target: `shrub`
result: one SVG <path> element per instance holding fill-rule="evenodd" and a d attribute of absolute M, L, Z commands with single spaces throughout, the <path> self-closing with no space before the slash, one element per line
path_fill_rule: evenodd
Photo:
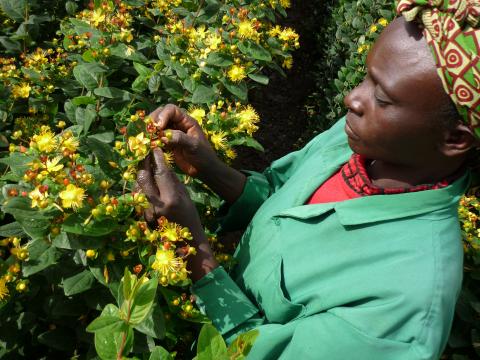
<path fill-rule="evenodd" d="M 0 299 L 2 356 L 7 358 L 69 356 L 93 359 L 96 351 L 101 358 L 134 356 L 160 358 L 170 352 L 180 358 L 187 357 L 199 325 L 208 321 L 195 306 L 195 300 L 188 292 L 189 281 L 185 263 L 195 250 L 189 243 L 189 230 L 162 218 L 156 228 L 149 228 L 141 216 L 148 203 L 144 195 L 134 190 L 137 165 L 152 148 L 163 146 L 157 133 L 148 114 L 159 105 L 173 102 L 183 107 L 198 120 L 219 155 L 228 161 L 235 157 L 234 146 L 243 145 L 262 148 L 251 136 L 257 130 L 258 114 L 248 103 L 248 89 L 269 83 L 262 70 L 268 67 L 281 72 L 292 65 L 291 51 L 298 46 L 298 36 L 293 30 L 275 25 L 277 15 L 284 15 L 290 1 L 146 0 L 107 0 L 54 2 L 48 1 L 0 0 L 1 16 L 5 25 L 0 31 L 0 43 L 5 47 L 5 56 L 0 59 L 0 115 L 4 149 L 0 162 L 2 169 L 0 201 L 4 222 L 0 232 Z M 223 253 L 210 230 L 220 199 L 196 180 L 179 174 L 200 213 L 219 260 L 229 263 L 232 257 Z M 236 356 L 247 350 L 229 349 Z M 95 333 L 95 339 L 85 331 L 89 323 L 88 331 Z M 167 162 L 172 155 L 165 152 Z"/>

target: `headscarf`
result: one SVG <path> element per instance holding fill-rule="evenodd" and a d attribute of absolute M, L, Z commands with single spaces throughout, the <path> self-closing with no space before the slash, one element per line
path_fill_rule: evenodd
<path fill-rule="evenodd" d="M 474 130 L 476 136 L 480 139 L 480 60 L 479 56 L 480 44 L 480 31 L 478 27 L 480 19 L 480 0 L 398 0 L 397 5 L 397 13 L 402 14 L 407 21 L 417 21 L 424 25 L 424 35 L 432 51 L 439 75 L 442 81 L 445 90 L 456 106 L 464 122 Z"/>

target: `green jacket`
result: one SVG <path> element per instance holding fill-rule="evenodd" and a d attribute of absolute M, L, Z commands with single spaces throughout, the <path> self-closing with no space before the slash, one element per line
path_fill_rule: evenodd
<path fill-rule="evenodd" d="M 343 119 L 333 127 L 315 138 L 302 149 L 276 161 L 262 173 L 251 173 L 241 196 L 230 208 L 225 220 L 227 228 L 247 226 L 235 255 L 238 263 L 230 276 L 220 266 L 195 284 L 193 290 L 213 323 L 230 341 L 241 332 L 257 328 L 260 333 L 248 359 L 327 359 L 331 360 L 360 359 L 438 359 L 446 345 L 453 318 L 455 303 L 461 287 L 463 256 L 457 210 L 459 198 L 468 187 L 470 176 L 466 174 L 446 188 L 394 195 L 378 195 L 325 204 L 304 205 L 312 193 L 347 161 L 352 153 L 348 146 Z"/>

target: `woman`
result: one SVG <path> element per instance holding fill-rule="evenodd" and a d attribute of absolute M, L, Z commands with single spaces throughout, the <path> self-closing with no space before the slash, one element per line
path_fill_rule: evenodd
<path fill-rule="evenodd" d="M 438 359 L 446 344 L 461 283 L 463 258 L 457 214 L 458 200 L 468 187 L 470 175 L 465 169 L 467 154 L 475 144 L 474 127 L 478 118 L 478 81 L 472 99 L 466 99 L 455 80 L 466 81 L 448 58 L 442 57 L 452 44 L 441 42 L 459 38 L 440 36 L 436 25 L 455 31 L 480 13 L 473 1 L 438 1 L 402 0 L 397 7 L 406 17 L 396 19 L 384 31 L 367 58 L 368 76 L 344 99 L 349 114 L 329 130 L 314 139 L 302 149 L 276 161 L 262 173 L 240 173 L 219 161 L 197 123 L 175 106 L 170 105 L 151 114 L 161 129 L 172 129 L 172 137 L 164 140 L 174 152 L 177 165 L 187 174 L 198 177 L 231 205 L 223 222 L 224 230 L 247 227 L 236 253 L 237 264 L 232 274 L 227 274 L 215 261 L 196 211 L 183 186 L 165 164 L 160 150 L 156 150 L 139 171 L 138 181 L 152 204 L 145 216 L 151 221 L 162 215 L 191 229 L 199 253 L 190 262 L 193 290 L 213 323 L 228 340 L 245 331 L 255 328 L 261 332 L 249 355 L 249 359 Z M 467 71 L 475 72 L 476 60 L 472 56 Z M 414 20 L 426 22 L 429 28 L 422 30 Z M 457 28 L 448 25 L 453 18 Z"/>

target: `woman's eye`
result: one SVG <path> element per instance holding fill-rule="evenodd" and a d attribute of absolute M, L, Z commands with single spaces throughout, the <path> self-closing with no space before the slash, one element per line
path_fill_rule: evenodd
<path fill-rule="evenodd" d="M 381 99 L 376 96 L 375 95 L 375 99 L 378 105 L 382 107 L 389 105 L 390 103 Z"/>

